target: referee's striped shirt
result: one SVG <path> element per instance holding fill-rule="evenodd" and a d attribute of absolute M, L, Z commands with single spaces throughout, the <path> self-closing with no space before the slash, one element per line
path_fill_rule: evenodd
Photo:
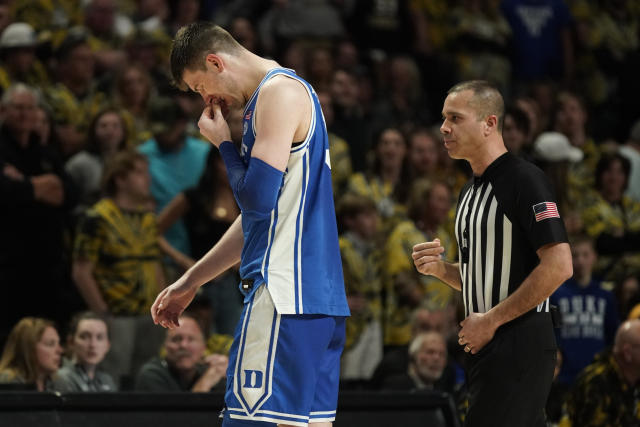
<path fill-rule="evenodd" d="M 455 232 L 459 250 L 460 272 L 462 280 L 462 292 L 466 317 L 472 312 L 484 313 L 514 292 L 540 261 L 535 251 L 547 244 L 567 242 L 566 230 L 557 210 L 556 199 L 550 182 L 544 173 L 534 165 L 509 153 L 505 153 L 493 162 L 481 176 L 476 176 L 462 188 L 458 202 L 455 221 Z M 549 311 L 548 299 L 537 307 L 537 311 Z"/>

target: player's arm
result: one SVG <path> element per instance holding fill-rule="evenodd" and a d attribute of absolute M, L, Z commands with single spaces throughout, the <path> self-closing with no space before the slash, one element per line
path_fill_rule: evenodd
<path fill-rule="evenodd" d="M 462 284 L 458 263 L 451 263 L 441 259 L 441 254 L 445 251 L 438 238 L 435 240 L 418 244 L 413 247 L 412 257 L 417 270 L 421 273 L 427 275 L 431 275 L 439 279 L 454 289 L 460 291 Z"/>
<path fill-rule="evenodd" d="M 170 328 L 179 326 L 178 318 L 193 299 L 199 287 L 216 277 L 240 261 L 243 242 L 241 215 L 240 214 L 222 237 L 210 250 L 174 283 L 160 292 L 151 308 L 152 317 L 155 323 Z"/>
<path fill-rule="evenodd" d="M 310 99 L 301 83 L 288 78 L 276 76 L 264 85 L 257 99 L 255 113 L 256 139 L 253 146 L 248 167 L 241 159 L 234 145 L 227 140 L 220 144 L 219 149 L 226 166 L 229 182 L 235 197 L 244 215 L 264 217 L 269 215 L 275 206 L 289 158 L 292 142 L 302 134 L 306 135 L 308 125 L 303 129 L 305 123 L 310 122 Z"/>

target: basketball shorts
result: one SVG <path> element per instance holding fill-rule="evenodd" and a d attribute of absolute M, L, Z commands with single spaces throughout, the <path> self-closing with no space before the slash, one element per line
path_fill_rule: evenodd
<path fill-rule="evenodd" d="M 245 304 L 235 335 L 229 359 L 223 426 L 228 427 L 248 425 L 290 424 L 296 426 L 305 426 L 309 423 L 334 421 L 336 412 L 340 371 L 340 359 L 345 340 L 345 318 L 325 315 L 282 315 L 277 312 L 266 286 L 261 286 Z"/>

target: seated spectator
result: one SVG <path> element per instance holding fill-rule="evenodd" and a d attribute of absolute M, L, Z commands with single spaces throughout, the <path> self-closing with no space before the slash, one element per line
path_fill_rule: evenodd
<path fill-rule="evenodd" d="M 85 392 L 92 391 L 97 392 L 116 391 L 116 386 L 111 376 L 98 367 L 109 350 L 110 345 L 108 325 L 105 316 L 88 311 L 77 314 L 72 320 L 68 332 L 68 342 L 71 352 L 71 361 L 59 370 L 54 380 L 54 390 L 61 392 Z"/>
<path fill-rule="evenodd" d="M 136 148 L 147 157 L 151 176 L 151 193 L 156 204 L 156 212 L 160 211 L 176 196 L 181 192 L 196 185 L 202 174 L 206 165 L 206 159 L 212 145 L 187 135 L 186 131 L 187 123 L 186 113 L 174 98 L 160 97 L 153 100 L 149 107 L 150 129 L 154 136 Z M 190 255 L 189 236 L 183 219 L 178 219 L 168 231 L 163 235 L 171 245 L 184 254 Z"/>
<path fill-rule="evenodd" d="M 531 161 L 530 149 L 528 137 L 530 130 L 529 118 L 525 112 L 519 108 L 513 107 L 507 107 L 505 111 L 503 128 L 502 132 L 504 143 L 508 151 L 525 159 Z"/>
<path fill-rule="evenodd" d="M 426 128 L 418 128 L 410 133 L 408 139 L 409 143 L 408 158 L 412 179 L 416 179 L 420 178 L 427 179 L 432 179 L 440 174 L 439 161 L 439 142 Z"/>
<path fill-rule="evenodd" d="M 410 313 L 425 299 L 443 307 L 447 306 L 452 302 L 453 290 L 438 279 L 419 274 L 413 266 L 411 255 L 413 246 L 419 243 L 437 238 L 445 249 L 443 258 L 454 259 L 456 250 L 454 239 L 443 227 L 451 205 L 451 194 L 448 187 L 444 183 L 419 180 L 412 185 L 408 206 L 408 219 L 400 222 L 394 227 L 384 245 L 382 256 L 383 279 L 385 282 L 386 298 L 385 345 L 390 346 L 407 345 L 411 339 L 410 324 Z"/>
<path fill-rule="evenodd" d="M 71 289 L 66 262 L 65 229 L 69 213 L 75 202 L 75 191 L 72 183 L 56 153 L 49 146 L 43 146 L 34 131 L 36 109 L 38 104 L 38 92 L 33 88 L 20 83 L 10 87 L 4 94 L 0 103 L 0 205 L 0 279 L 5 295 L 0 300 L 0 342 L 4 341 L 12 325 L 25 316 L 45 317 L 61 321 L 65 319 L 71 308 L 71 299 L 65 293 Z"/>
<path fill-rule="evenodd" d="M 165 285 L 155 216 L 148 209 L 150 180 L 146 158 L 137 152 L 123 151 L 115 155 L 106 166 L 103 182 L 106 196 L 93 206 L 80 221 L 74 247 L 72 270 L 74 280 L 89 309 L 97 313 L 111 315 L 111 349 L 104 361 L 104 369 L 112 375 L 118 385 L 122 376 L 131 375 L 160 348 L 164 336 L 162 329 L 154 325 L 149 314 L 150 307 L 159 291 Z"/>
<path fill-rule="evenodd" d="M 575 384 L 568 397 L 564 410 L 564 415 L 561 421 L 561 426 L 590 427 L 635 426 L 640 425 L 640 413 L 637 407 L 638 383 L 640 379 L 640 359 L 637 352 L 640 347 L 640 320 L 636 319 L 623 322 L 617 331 L 612 352 L 603 353 L 579 375 Z"/>
<path fill-rule="evenodd" d="M 558 94 L 556 101 L 556 109 L 554 119 L 555 124 L 554 130 L 563 134 L 569 139 L 571 145 L 581 150 L 584 155 L 581 161 L 571 163 L 569 170 L 569 191 L 579 197 L 584 197 L 594 189 L 594 172 L 601 154 L 600 149 L 593 138 L 588 132 L 588 114 L 585 102 L 579 94 L 570 92 L 564 91 Z"/>
<path fill-rule="evenodd" d="M 99 200 L 101 192 L 100 186 L 105 162 L 117 152 L 125 148 L 127 137 L 125 125 L 122 114 L 117 110 L 110 107 L 102 110 L 93 118 L 89 128 L 87 144 L 87 148 L 73 155 L 65 164 L 66 171 L 72 178 L 78 190 L 79 196 L 79 202 L 75 210 L 78 214 L 82 213 L 89 207 Z"/>
<path fill-rule="evenodd" d="M 632 199 L 640 203 L 640 119 L 638 119 L 631 128 L 626 144 L 619 148 L 619 153 L 629 160 L 631 167 L 628 187 L 625 194 Z"/>
<path fill-rule="evenodd" d="M 24 317 L 12 329 L 4 348 L 0 362 L 0 383 L 19 385 L 39 391 L 52 390 L 52 377 L 57 371 L 60 365 L 62 354 L 58 332 L 52 322 L 46 319 L 31 317 Z"/>
<path fill-rule="evenodd" d="M 438 389 L 442 390 L 445 386 L 441 381 L 447 363 L 447 349 L 444 337 L 440 332 L 433 331 L 418 334 L 411 342 L 408 349 L 409 359 L 409 363 L 404 373 L 387 377 L 382 384 L 381 389 L 386 390 L 403 390 L 410 391 L 434 389 Z"/>
<path fill-rule="evenodd" d="M 571 246 L 574 276 L 559 287 L 551 296 L 550 302 L 559 307 L 562 320 L 562 327 L 557 330 L 558 344 L 562 351 L 564 358 L 558 381 L 568 385 L 573 383 L 577 374 L 593 361 L 594 356 L 613 343 L 615 332 L 619 324 L 619 318 L 616 301 L 612 293 L 602 288 L 602 281 L 593 276 L 592 270 L 597 258 L 592 239 L 586 236 L 574 238 Z"/>
<path fill-rule="evenodd" d="M 37 36 L 32 26 L 25 22 L 13 22 L 5 28 L 0 36 L 0 93 L 3 92 L 13 84 L 21 82 L 34 86 L 46 86 L 49 82 L 48 76 L 44 65 L 38 60 L 36 55 L 37 43 Z"/>
<path fill-rule="evenodd" d="M 369 197 L 375 201 L 383 223 L 383 230 L 389 230 L 399 218 L 403 217 L 406 211 L 405 204 L 409 187 L 410 173 L 408 164 L 406 139 L 399 129 L 389 126 L 381 131 L 375 141 L 373 165 L 367 173 L 358 172 L 352 175 L 347 186 L 347 191 Z"/>
<path fill-rule="evenodd" d="M 398 346 L 386 352 L 382 360 L 376 369 L 370 383 L 371 388 L 378 390 L 387 379 L 406 373 L 405 368 L 410 364 L 409 351 L 409 344 L 414 338 L 423 333 L 434 331 L 442 335 L 446 341 L 453 342 L 447 345 L 450 357 L 452 349 L 459 352 L 460 347 L 457 343 L 457 335 L 450 306 L 445 309 L 430 302 L 424 302 L 411 313 L 411 340 L 405 346 Z M 456 379 L 456 367 L 452 360 L 446 366 L 441 382 L 447 385 L 443 388 L 447 390 L 453 389 Z"/>
<path fill-rule="evenodd" d="M 558 132 L 543 132 L 537 136 L 533 144 L 532 156 L 535 161 L 545 173 L 551 182 L 556 193 L 558 209 L 569 235 L 581 233 L 583 226 L 580 208 L 590 196 L 582 191 L 577 191 L 575 187 L 569 185 L 571 167 L 582 160 L 584 155 L 580 149 L 572 146 L 566 136 Z"/>
<path fill-rule="evenodd" d="M 122 109 L 127 131 L 127 140 L 128 146 L 133 147 L 138 145 L 151 138 L 152 135 L 149 129 L 149 103 L 155 89 L 150 76 L 147 70 L 137 63 L 129 63 L 118 72 L 114 84 L 114 102 Z"/>
<path fill-rule="evenodd" d="M 85 29 L 78 26 L 69 30 L 64 39 L 54 51 L 56 84 L 47 87 L 45 93 L 47 101 L 52 108 L 55 125 L 54 130 L 61 154 L 66 160 L 72 155 L 84 148 L 86 141 L 86 133 L 90 120 L 104 107 L 108 100 L 107 95 L 99 90 L 95 76 L 95 58 L 88 42 L 88 35 Z"/>
<path fill-rule="evenodd" d="M 351 315 L 346 321 L 346 340 L 341 362 L 341 378 L 347 380 L 367 380 L 371 378 L 376 367 L 382 358 L 383 343 L 382 328 L 382 286 L 380 278 L 379 253 L 376 245 L 379 217 L 374 201 L 369 198 L 353 194 L 347 194 L 340 199 L 337 208 L 338 219 L 343 231 L 340 235 L 339 242 L 344 275 L 345 289 Z"/>
<path fill-rule="evenodd" d="M 338 199 L 344 192 L 349 179 L 352 173 L 352 164 L 350 151 L 348 142 L 331 131 L 334 120 L 334 112 L 332 96 L 329 91 L 318 91 L 317 94 L 325 120 L 329 141 L 329 149 L 331 169 L 332 185 L 335 199 Z"/>
<path fill-rule="evenodd" d="M 629 160 L 617 153 L 613 155 L 603 155 L 597 165 L 595 178 L 597 194 L 595 198 L 585 209 L 582 216 L 586 232 L 595 239 L 597 251 L 600 255 L 595 269 L 604 279 L 620 282 L 631 276 L 637 276 L 640 272 L 640 202 L 636 202 L 624 194 L 629 182 L 630 166 Z"/>
<path fill-rule="evenodd" d="M 178 392 L 182 391 L 203 392 L 208 392 L 212 390 L 224 390 L 225 379 L 228 362 L 227 356 L 219 354 L 212 354 L 205 357 L 205 340 L 204 335 L 196 319 L 189 314 L 183 314 L 179 320 L 180 327 L 167 330 L 164 348 L 165 356 L 154 358 L 143 366 L 136 377 L 135 389 L 139 391 L 156 392 Z"/>

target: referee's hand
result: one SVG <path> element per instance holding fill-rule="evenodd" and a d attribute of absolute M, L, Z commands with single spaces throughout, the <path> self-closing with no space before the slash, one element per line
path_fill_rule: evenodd
<path fill-rule="evenodd" d="M 440 240 L 436 238 L 432 241 L 428 242 L 420 243 L 414 246 L 412 255 L 417 271 L 426 275 L 437 275 L 442 266 L 440 265 L 441 255 L 444 251 L 444 247 L 441 245 Z"/>

